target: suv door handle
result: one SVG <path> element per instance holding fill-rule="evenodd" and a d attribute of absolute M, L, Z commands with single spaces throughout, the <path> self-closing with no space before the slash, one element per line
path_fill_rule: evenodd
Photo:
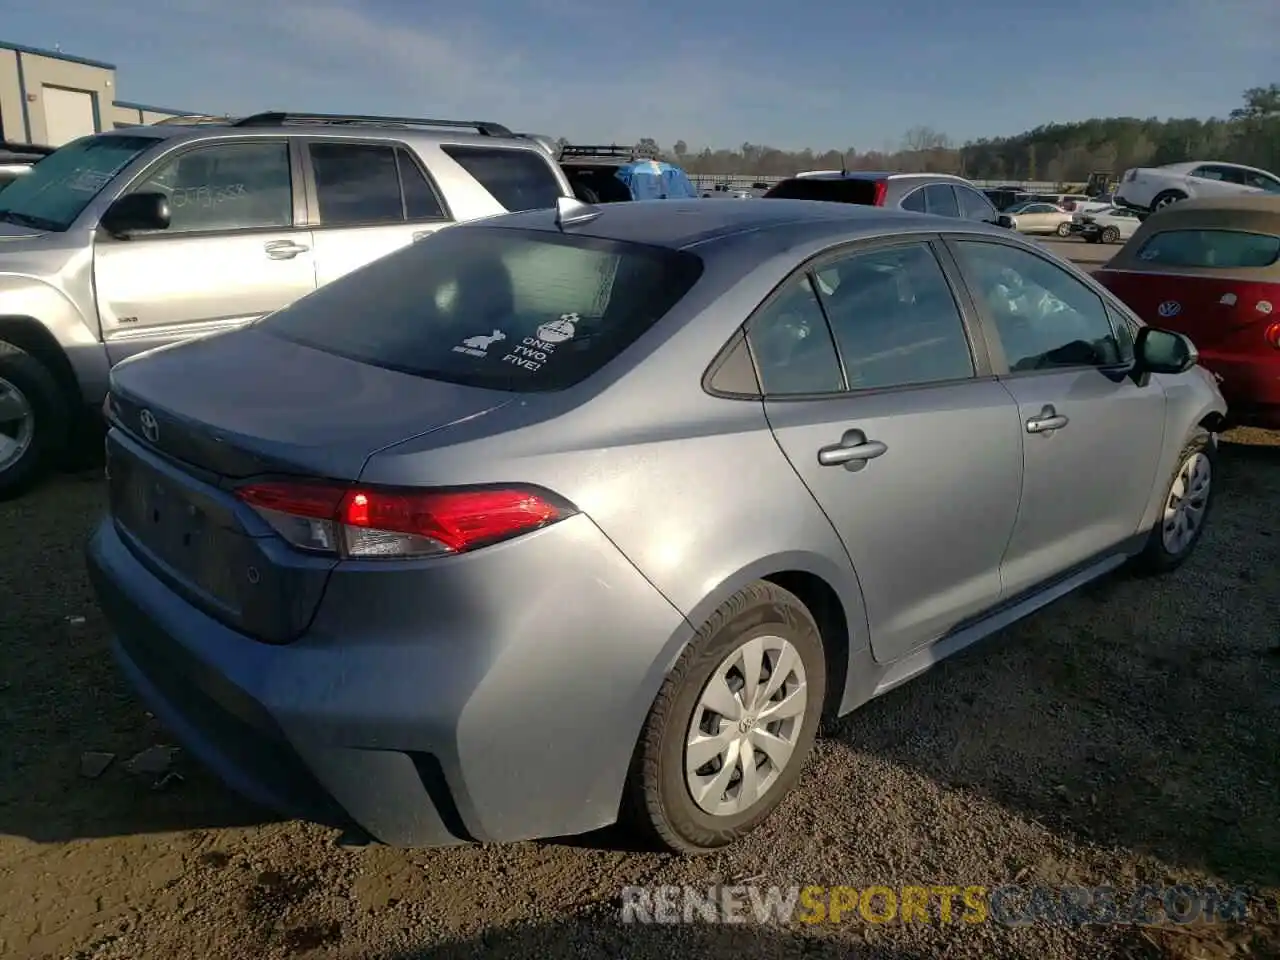
<path fill-rule="evenodd" d="M 291 259 L 301 253 L 310 250 L 308 246 L 297 243 L 291 240 L 279 240 L 267 242 L 264 247 L 269 259 L 278 260 Z"/>
<path fill-rule="evenodd" d="M 1044 433 L 1054 431 L 1065 427 L 1069 422 L 1069 417 L 1057 414 L 1056 409 L 1051 405 L 1045 405 L 1037 417 L 1027 420 L 1025 425 L 1027 433 Z"/>
<path fill-rule="evenodd" d="M 412 241 L 416 242 L 424 240 L 433 235 L 435 231 L 431 230 L 420 230 L 412 233 Z"/>
<path fill-rule="evenodd" d="M 866 461 L 882 456 L 889 449 L 882 441 L 868 440 L 864 432 L 856 429 L 845 432 L 839 443 L 820 448 L 818 452 L 818 463 L 823 466 L 835 466 L 844 465 L 854 470 L 861 469 Z"/>

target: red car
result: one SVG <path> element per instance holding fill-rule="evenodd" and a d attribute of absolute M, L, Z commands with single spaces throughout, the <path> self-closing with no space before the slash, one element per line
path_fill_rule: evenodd
<path fill-rule="evenodd" d="M 1187 201 L 1169 206 L 1146 219 L 1122 249 L 1094 276 L 1149 324 L 1187 334 L 1199 349 L 1201 364 L 1219 376 L 1221 390 L 1229 405 L 1232 422 L 1280 430 L 1280 196 L 1247 195 Z"/>

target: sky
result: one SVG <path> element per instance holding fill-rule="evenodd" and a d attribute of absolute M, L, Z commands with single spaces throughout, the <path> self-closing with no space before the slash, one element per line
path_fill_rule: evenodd
<path fill-rule="evenodd" d="M 588 142 L 632 142 L 650 136 L 667 148 L 682 138 L 691 148 L 766 144 L 784 149 L 897 149 L 907 129 L 926 125 L 959 142 L 983 136 L 1012 135 L 1042 124 L 1105 116 L 1223 116 L 1240 104 L 1243 89 L 1280 81 L 1280 0 L 974 0 L 959 4 L 941 0 L 847 3 L 831 0 L 654 0 L 644 3 L 603 0 L 474 0 L 450 4 L 420 0 L 47 0 L 27 4 L 0 0 L 0 39 L 116 64 L 119 99 L 200 112 L 241 114 L 265 109 L 386 114 L 493 120 L 515 129 Z"/>

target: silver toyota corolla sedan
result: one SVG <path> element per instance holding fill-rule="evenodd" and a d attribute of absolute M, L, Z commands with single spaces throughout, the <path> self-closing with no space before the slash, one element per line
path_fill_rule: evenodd
<path fill-rule="evenodd" d="M 1186 339 L 1145 325 L 1089 277 L 1007 230 L 959 220 L 809 201 L 734 204 L 664 201 L 591 207 L 564 199 L 559 207 L 456 226 L 357 271 L 247 328 L 152 352 L 116 367 L 108 400 L 110 512 L 88 546 L 89 565 L 127 677 L 180 741 L 244 795 L 289 813 L 357 825 L 378 841 L 404 846 L 574 835 L 624 819 L 671 849 L 694 853 L 724 846 L 755 828 L 797 783 L 820 721 L 849 711 L 972 643 L 1125 563 L 1152 573 L 1175 569 L 1196 546 L 1210 509 L 1223 400 Z"/>

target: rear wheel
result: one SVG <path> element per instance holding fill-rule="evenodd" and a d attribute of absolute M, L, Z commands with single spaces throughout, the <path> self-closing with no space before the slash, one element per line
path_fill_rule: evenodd
<path fill-rule="evenodd" d="M 68 425 L 67 404 L 55 378 L 38 360 L 16 346 L 0 340 L 0 499 L 12 498 L 25 491 L 44 474 L 63 447 Z"/>
<path fill-rule="evenodd" d="M 1101 235 L 1101 239 L 1103 243 L 1112 244 L 1118 242 L 1120 238 L 1120 233 L 1118 228 L 1112 226 L 1104 229 Z"/>
<path fill-rule="evenodd" d="M 680 853 L 703 853 L 728 845 L 758 827 L 794 785 L 817 732 L 827 683 L 821 638 L 813 618 L 798 598 L 772 583 L 757 580 L 733 597 L 713 614 L 673 668 L 651 708 L 634 755 L 623 810 L 624 820 L 661 846 Z"/>
<path fill-rule="evenodd" d="M 1067 222 L 1063 222 L 1058 225 L 1056 232 L 1058 236 L 1064 238 L 1069 237 L 1071 230 L 1071 225 Z"/>
<path fill-rule="evenodd" d="M 1213 501 L 1216 459 L 1216 447 L 1208 430 L 1197 426 L 1180 452 L 1172 479 L 1167 482 L 1163 506 L 1142 553 L 1135 558 L 1135 566 L 1139 572 L 1150 574 L 1166 573 L 1176 569 L 1191 555 L 1203 534 Z"/>
<path fill-rule="evenodd" d="M 1168 190 L 1156 196 L 1153 201 L 1151 207 L 1152 213 L 1159 210 L 1174 203 L 1187 199 L 1186 194 L 1176 190 Z"/>

